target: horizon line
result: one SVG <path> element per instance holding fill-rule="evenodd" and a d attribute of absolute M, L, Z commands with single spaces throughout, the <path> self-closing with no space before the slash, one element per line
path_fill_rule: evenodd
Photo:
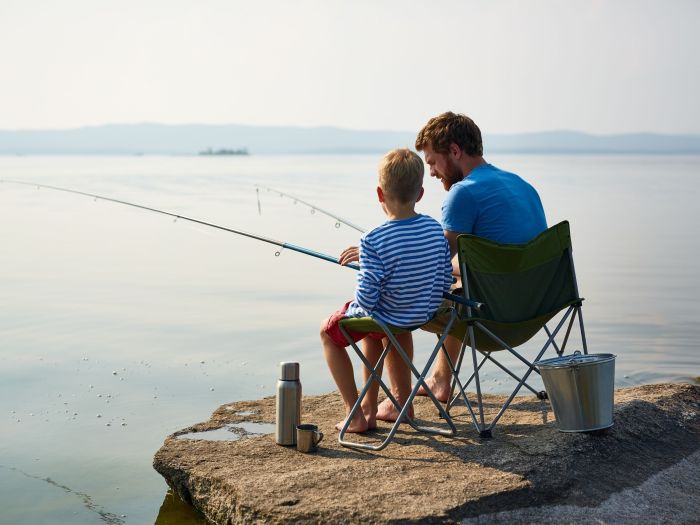
<path fill-rule="evenodd" d="M 116 122 L 64 127 L 30 128 L 0 128 L 0 133 L 49 132 L 73 131 L 113 127 L 135 127 L 139 126 L 184 127 L 196 126 L 209 127 L 227 127 L 232 126 L 252 128 L 268 128 L 283 129 L 287 128 L 307 130 L 331 130 L 370 133 L 415 133 L 417 131 L 393 129 L 374 129 L 345 127 L 334 125 L 291 125 L 275 124 L 269 125 L 233 123 L 203 123 L 199 122 L 181 123 L 167 123 L 148 121 L 141 121 L 137 122 Z M 511 136 L 557 134 L 575 134 L 599 137 L 640 136 L 649 135 L 695 137 L 700 137 L 700 132 L 635 131 L 604 133 L 584 131 L 573 129 L 560 128 L 536 131 L 508 132 L 481 132 L 488 136 Z"/>

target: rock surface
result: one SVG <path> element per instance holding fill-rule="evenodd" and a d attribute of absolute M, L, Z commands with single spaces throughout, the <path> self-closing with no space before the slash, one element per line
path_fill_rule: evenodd
<path fill-rule="evenodd" d="M 403 424 L 394 442 L 381 452 L 367 453 L 340 447 L 334 425 L 342 416 L 342 407 L 337 393 L 303 398 L 302 421 L 317 423 L 326 436 L 316 454 L 306 454 L 275 444 L 273 435 L 249 435 L 237 425 L 246 422 L 275 423 L 275 398 L 224 404 L 206 421 L 170 435 L 155 456 L 153 465 L 182 499 L 198 508 L 212 523 L 424 523 L 593 522 L 595 509 L 600 508 L 603 523 L 618 516 L 615 505 L 631 508 L 623 522 L 661 522 L 664 511 L 676 524 L 700 515 L 697 468 L 700 463 L 700 386 L 687 384 L 659 384 L 616 390 L 613 428 L 593 433 L 558 433 L 549 404 L 530 397 L 517 397 L 496 428 L 492 440 L 480 440 L 463 407 L 453 410 L 459 433 L 457 438 L 427 436 Z M 654 487 L 675 487 L 689 496 L 683 511 L 675 498 L 665 497 L 649 510 L 634 506 L 654 492 Z M 224 441 L 182 438 L 183 434 L 221 428 L 228 424 L 240 439 Z M 428 400 L 420 397 L 416 404 L 416 419 L 438 423 L 435 409 Z M 378 431 L 357 438 L 365 441 L 385 435 L 389 426 L 381 423 Z M 491 406 L 504 399 L 498 396 L 486 396 L 486 403 Z M 694 484 L 678 486 L 689 470 Z M 634 510 L 649 520 L 635 518 Z"/>

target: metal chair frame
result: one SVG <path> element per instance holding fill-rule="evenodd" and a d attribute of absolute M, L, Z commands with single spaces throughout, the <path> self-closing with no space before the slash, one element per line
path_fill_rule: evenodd
<path fill-rule="evenodd" d="M 435 435 L 454 437 L 458 432 L 449 413 L 449 407 L 444 407 L 424 382 L 439 352 L 447 353 L 443 343 L 458 316 L 456 308 L 452 307 L 449 310 L 449 319 L 444 333 L 438 336 L 438 341 L 420 373 L 397 340 L 390 326 L 378 319 L 373 319 L 374 323 L 386 334 L 388 341 L 374 367 L 368 362 L 361 350 L 349 335 L 342 323 L 339 326 L 342 333 L 370 372 L 370 376 L 360 393 L 338 436 L 338 442 L 343 446 L 359 450 L 380 451 L 387 447 L 394 438 L 402 422 L 406 422 L 414 429 L 419 432 Z M 345 439 L 346 432 L 354 415 L 361 409 L 361 404 L 373 381 L 377 381 L 380 387 L 399 412 L 398 416 L 387 435 L 379 444 L 361 443 Z M 396 349 L 400 356 L 407 365 L 416 381 L 409 396 L 403 406 L 398 403 L 378 371 L 382 369 L 383 363 L 388 353 L 392 348 Z M 426 391 L 448 428 L 439 428 L 432 426 L 419 425 L 414 419 L 408 416 L 408 411 L 421 386 L 424 386 Z M 479 303 L 468 301 L 450 294 L 444 294 L 452 299 L 463 304 L 478 307 Z M 457 375 L 457 370 L 452 366 L 453 374 Z"/>
<path fill-rule="evenodd" d="M 545 343 L 533 361 L 529 361 L 480 322 L 472 319 L 472 309 L 469 304 L 465 304 L 466 316 L 460 316 L 460 321 L 467 323 L 467 331 L 463 338 L 456 365 L 449 364 L 453 372 L 453 378 L 446 408 L 448 413 L 461 397 L 469 413 L 476 429 L 482 438 L 490 438 L 494 427 L 520 390 L 524 386 L 541 399 L 546 399 L 546 392 L 536 390 L 526 382 L 532 371 L 539 373 L 535 363 L 540 360 L 550 345 L 554 347 L 557 355 L 561 356 L 566 347 L 574 321 L 578 317 L 584 355 L 588 352 L 582 313 L 582 304 L 583 298 L 579 296 L 571 248 L 567 248 L 573 275 L 573 284 L 578 301 L 567 307 L 565 312 L 557 324 L 554 331 L 550 331 L 545 322 L 543 327 L 548 337 Z M 479 372 L 487 360 L 492 362 L 518 382 L 516 387 L 489 424 L 485 423 L 483 400 Z M 494 351 L 483 351 L 476 348 L 475 330 L 479 330 L 522 362 L 528 367 L 524 375 L 519 377 L 508 369 L 491 355 Z M 471 348 L 473 373 L 463 385 L 459 377 L 467 344 Z M 461 261 L 460 266 L 463 295 L 465 300 L 471 301 L 469 289 L 469 277 L 466 263 Z M 475 380 L 478 412 L 478 419 L 465 390 Z M 562 346 L 558 346 L 555 339 L 569 316 L 571 315 Z M 483 355 L 481 362 L 477 363 L 477 353 Z"/>

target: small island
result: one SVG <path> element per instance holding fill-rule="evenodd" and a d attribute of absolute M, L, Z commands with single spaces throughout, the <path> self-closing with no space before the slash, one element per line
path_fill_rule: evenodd
<path fill-rule="evenodd" d="M 213 148 L 208 148 L 207 150 L 201 151 L 197 154 L 202 155 L 249 155 L 247 148 L 241 148 L 235 149 L 223 148 L 216 150 L 211 149 Z"/>

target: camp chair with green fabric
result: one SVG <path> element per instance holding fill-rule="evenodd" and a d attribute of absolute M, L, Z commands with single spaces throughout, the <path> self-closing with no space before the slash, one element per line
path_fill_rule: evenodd
<path fill-rule="evenodd" d="M 467 300 L 475 300 L 484 305 L 477 314 L 469 305 L 462 307 L 457 321 L 448 330 L 444 319 L 424 326 L 426 330 L 438 333 L 441 339 L 445 330 L 463 341 L 454 370 L 451 394 L 447 404 L 447 413 L 462 398 L 481 437 L 491 437 L 493 428 L 523 386 L 544 399 L 547 393 L 535 389 L 526 381 L 532 372 L 539 373 L 535 364 L 551 346 L 558 355 L 563 355 L 576 318 L 578 318 L 583 351 L 587 354 L 587 348 L 582 313 L 582 299 L 579 295 L 574 268 L 569 223 L 565 221 L 550 228 L 525 244 L 502 244 L 471 235 L 460 235 L 457 240 L 457 251 L 461 273 L 462 297 Z M 485 362 L 493 363 L 517 381 L 517 385 L 490 423 L 485 422 L 480 371 Z M 531 362 L 514 349 L 534 337 L 543 328 L 548 339 Z M 527 368 L 519 376 L 493 357 L 492 353 L 505 349 Z M 472 375 L 463 385 L 459 375 L 467 345 L 472 349 Z M 468 400 L 466 390 L 473 380 L 475 384 L 479 419 Z M 557 345 L 556 338 L 568 318 L 569 322 L 561 346 Z M 564 312 L 551 332 L 546 324 L 561 312 Z"/>
<path fill-rule="evenodd" d="M 458 317 L 455 307 L 443 307 L 437 311 L 433 318 L 440 317 L 445 323 L 445 332 L 438 336 L 438 340 L 421 372 L 417 370 L 405 350 L 394 335 L 411 330 L 388 325 L 381 320 L 369 317 L 344 319 L 339 322 L 341 332 L 370 372 L 370 376 L 359 395 L 339 434 L 338 440 L 341 445 L 351 448 L 378 451 L 384 449 L 393 439 L 401 423 L 405 421 L 417 431 L 432 434 L 451 436 L 456 435 L 456 428 L 447 410 L 427 386 L 424 380 L 439 352 L 444 350 L 443 342 Z M 380 387 L 400 414 L 384 438 L 377 446 L 367 442 L 361 443 L 346 440 L 345 435 L 353 417 L 361 408 L 361 404 L 369 389 L 373 380 L 378 382 Z M 392 348 L 395 348 L 416 379 L 416 383 L 403 407 L 398 402 L 381 378 L 381 372 L 384 360 Z M 424 386 L 427 393 L 436 407 L 447 428 L 438 428 L 434 426 L 419 425 L 414 419 L 408 416 L 408 411 L 421 385 Z M 376 366 L 372 367 L 347 331 L 357 332 L 384 332 L 387 342 L 377 362 Z M 477 302 L 447 293 L 444 298 L 462 306 L 479 309 L 481 305 Z"/>

